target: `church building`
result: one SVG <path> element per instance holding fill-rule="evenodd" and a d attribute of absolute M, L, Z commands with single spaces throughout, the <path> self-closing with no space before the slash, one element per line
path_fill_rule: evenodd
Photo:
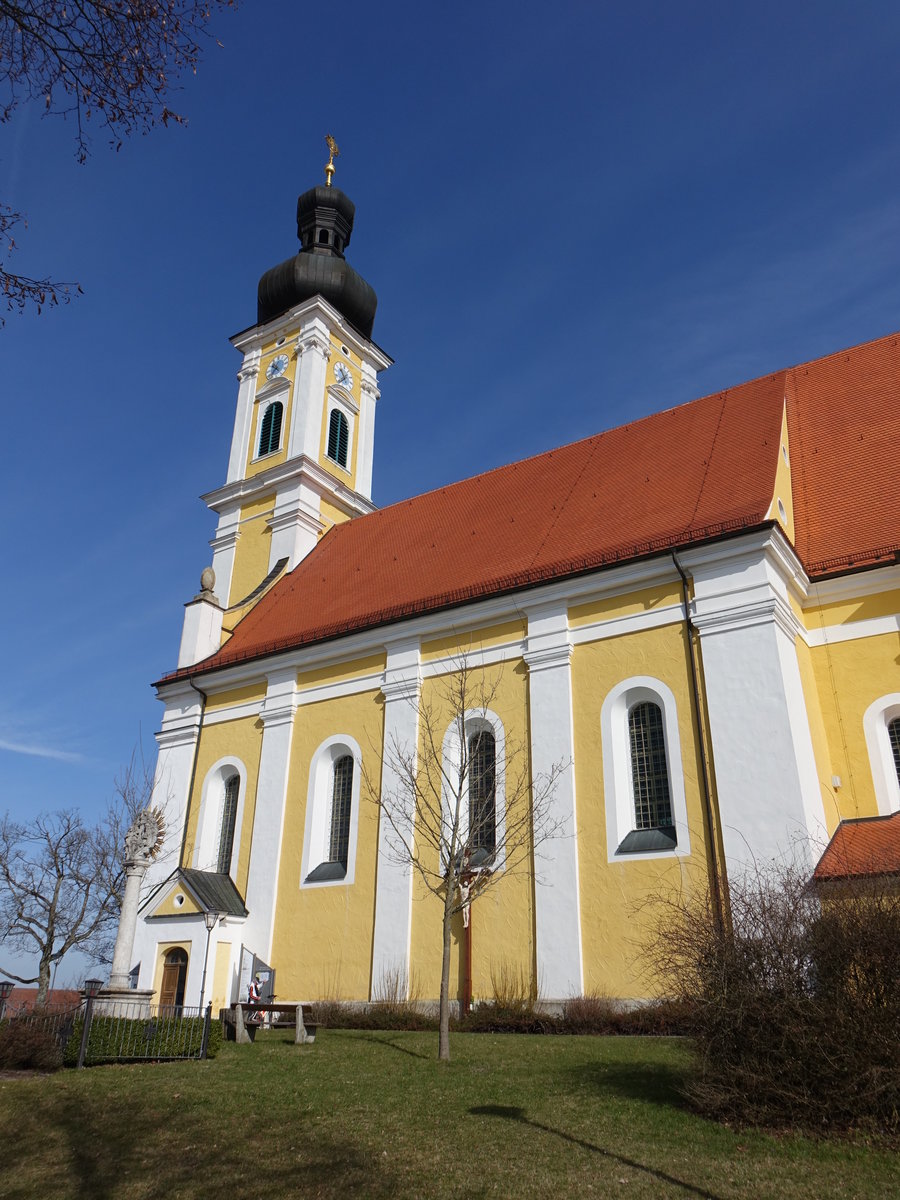
<path fill-rule="evenodd" d="M 230 339 L 241 357 L 232 443 L 223 483 L 202 497 L 218 520 L 200 593 L 187 604 L 177 665 L 154 685 L 164 706 L 153 803 L 163 812 L 172 850 L 152 866 L 134 943 L 132 978 L 163 1004 L 198 1004 L 203 986 L 215 1009 L 246 997 L 248 973 L 265 963 L 281 1000 L 364 1002 L 401 991 L 426 1003 L 437 998 L 441 967 L 441 909 L 410 862 L 396 853 L 384 798 L 403 791 L 403 763 L 427 763 L 422 732 L 461 668 L 479 677 L 490 700 L 459 715 L 470 749 L 467 846 L 493 881 L 454 925 L 451 998 L 489 998 L 498 977 L 525 979 L 548 1005 L 593 992 L 635 1003 L 653 994 L 640 955 L 648 900 L 672 890 L 727 893 L 728 882 L 748 868 L 787 857 L 813 872 L 838 829 L 874 818 L 875 835 L 900 808 L 900 506 L 894 475 L 900 420 L 900 334 L 754 380 L 379 510 L 371 500 L 380 378 L 392 361 L 373 339 L 376 293 L 347 263 L 355 205 L 327 182 L 300 195 L 297 208 L 298 252 L 259 280 L 257 323 Z M 541 814 L 555 836 L 534 839 L 515 869 L 504 851 L 515 777 L 544 782 Z M 444 713 L 448 760 L 453 760 L 454 713 Z"/>

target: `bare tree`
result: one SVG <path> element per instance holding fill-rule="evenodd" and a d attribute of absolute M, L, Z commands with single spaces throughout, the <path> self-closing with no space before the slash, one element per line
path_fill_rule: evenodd
<path fill-rule="evenodd" d="M 429 700 L 410 700 L 418 709 L 419 746 L 403 745 L 396 739 L 385 748 L 384 777 L 395 781 L 394 786 L 380 787 L 379 781 L 365 775 L 365 789 L 387 826 L 389 851 L 396 861 L 410 865 L 428 892 L 440 902 L 442 912 L 439 1059 L 449 1060 L 449 991 L 452 918 L 467 910 L 475 899 L 517 871 L 533 872 L 536 852 L 547 839 L 561 835 L 564 827 L 554 811 L 553 798 L 566 762 L 555 763 L 547 774 L 532 778 L 528 745 L 505 733 L 503 746 L 496 745 L 489 720 L 501 677 L 489 680 L 483 668 L 473 668 L 468 654 L 460 652 L 450 673 L 435 682 Z"/>
<path fill-rule="evenodd" d="M 76 157 L 82 163 L 89 153 L 88 123 L 94 121 L 107 130 L 112 144 L 118 149 L 126 135 L 146 132 L 158 124 L 183 123 L 184 118 L 168 106 L 175 78 L 187 70 L 195 72 L 214 9 L 233 7 L 234 0 L 49 0 L 0 0 L 0 123 L 8 121 L 22 102 L 39 101 L 46 115 L 60 115 L 73 120 Z M 6 267 L 6 259 L 15 246 L 11 231 L 24 221 L 23 215 L 0 203 L 0 283 L 8 311 L 69 300 L 72 285 L 15 274 Z"/>
<path fill-rule="evenodd" d="M 125 834 L 137 813 L 148 804 L 153 775 L 135 755 L 116 783 L 116 795 L 95 825 L 86 824 L 78 810 L 71 809 L 40 815 L 28 823 L 16 823 L 6 814 L 0 821 L 0 942 L 14 950 L 37 957 L 37 974 L 27 977 L 3 970 L 5 975 L 22 983 L 38 983 L 37 1007 L 46 1005 L 52 970 L 73 949 L 79 948 L 99 963 L 110 959 L 125 880 L 124 865 Z"/>

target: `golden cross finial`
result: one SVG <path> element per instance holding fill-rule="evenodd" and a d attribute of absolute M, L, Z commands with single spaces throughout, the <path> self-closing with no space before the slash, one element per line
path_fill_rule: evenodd
<path fill-rule="evenodd" d="M 325 167 L 326 181 L 326 186 L 330 187 L 332 184 L 332 177 L 335 171 L 334 158 L 341 153 L 334 138 L 331 134 L 327 134 L 325 139 L 330 152 L 329 160 Z"/>

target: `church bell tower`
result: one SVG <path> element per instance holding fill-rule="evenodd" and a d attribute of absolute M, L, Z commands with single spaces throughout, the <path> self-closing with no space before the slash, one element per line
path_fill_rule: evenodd
<path fill-rule="evenodd" d="M 259 282 L 257 324 L 230 339 L 243 356 L 232 441 L 225 484 L 202 497 L 219 519 L 212 542 L 215 598 L 222 611 L 224 636 L 270 586 L 299 562 L 333 524 L 373 510 L 371 498 L 375 415 L 378 396 L 377 375 L 392 361 L 371 339 L 377 300 L 374 290 L 345 260 L 354 225 L 355 205 L 332 182 L 337 146 L 329 136 L 330 159 L 325 169 L 326 182 L 303 193 L 297 201 L 298 253 L 264 273 Z M 188 661 L 204 647 L 183 645 L 181 650 Z"/>

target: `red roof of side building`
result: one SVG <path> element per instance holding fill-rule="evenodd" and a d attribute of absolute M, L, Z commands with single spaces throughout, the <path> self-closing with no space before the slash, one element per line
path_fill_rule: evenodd
<path fill-rule="evenodd" d="M 13 989 L 7 1002 L 7 1013 L 12 1014 L 33 1012 L 38 994 L 38 988 L 32 987 L 24 987 L 16 985 Z M 49 989 L 46 1007 L 47 1011 L 66 1011 L 79 1006 L 82 998 L 81 992 L 76 989 Z"/>
<path fill-rule="evenodd" d="M 885 816 L 843 821 L 838 827 L 814 872 L 814 880 L 821 881 L 900 873 L 900 812 Z"/>
<path fill-rule="evenodd" d="M 165 678 L 195 674 L 413 616 L 759 526 L 766 518 L 773 497 L 784 403 L 787 398 L 797 550 L 809 574 L 821 575 L 889 559 L 900 545 L 900 491 L 889 486 L 900 429 L 900 337 L 892 336 L 806 365 L 779 372 L 540 455 L 413 498 L 333 527 L 297 567 L 270 590 L 238 625 L 222 649 L 203 662 Z"/>

